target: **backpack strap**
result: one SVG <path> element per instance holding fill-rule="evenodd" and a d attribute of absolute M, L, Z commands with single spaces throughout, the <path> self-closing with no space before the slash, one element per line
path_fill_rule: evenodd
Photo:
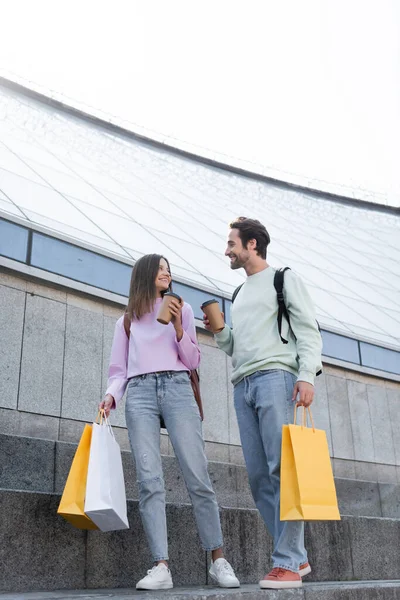
<path fill-rule="evenodd" d="M 277 294 L 278 306 L 278 329 L 279 333 L 282 343 L 287 344 L 288 340 L 284 339 L 282 335 L 282 319 L 284 315 L 290 327 L 290 318 L 284 300 L 283 292 L 284 276 L 284 272 L 291 269 L 287 267 L 285 268 L 276 270 L 274 277 L 274 286 Z"/>
<path fill-rule="evenodd" d="M 231 301 L 233 305 L 234 301 L 243 285 L 242 283 L 241 285 L 237 287 L 234 291 L 232 295 L 232 299 Z"/>
<path fill-rule="evenodd" d="M 127 337 L 129 341 L 130 335 L 130 333 L 131 321 L 126 311 L 124 314 L 124 327 Z"/>
<path fill-rule="evenodd" d="M 190 371 L 190 380 L 194 396 L 197 403 L 200 415 L 202 422 L 204 419 L 204 414 L 201 396 L 200 389 L 200 380 L 198 370 L 194 370 Z"/>

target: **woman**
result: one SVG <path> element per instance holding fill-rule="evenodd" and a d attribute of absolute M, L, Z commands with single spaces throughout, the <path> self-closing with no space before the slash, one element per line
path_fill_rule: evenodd
<path fill-rule="evenodd" d="M 199 366 L 200 350 L 197 343 L 193 311 L 190 306 L 173 299 L 170 306 L 171 322 L 167 325 L 159 324 L 156 319 L 164 293 L 171 290 L 171 274 L 168 260 L 157 254 L 143 256 L 136 262 L 132 273 L 127 311 L 130 327 L 129 340 L 124 327 L 124 315 L 117 321 L 112 348 L 107 393 L 100 406 L 108 414 L 116 406 L 127 388 L 126 407 L 126 419 L 131 447 L 135 459 L 139 489 L 139 508 L 144 528 L 155 564 L 147 575 L 137 583 L 136 588 L 152 590 L 173 588 L 172 578 L 168 566 L 168 552 L 164 486 L 160 450 L 160 418 L 164 421 L 194 507 L 198 530 L 204 549 L 212 552 L 211 577 L 222 587 L 236 587 L 240 585 L 229 563 L 225 560 L 222 549 L 222 536 L 217 501 L 208 475 L 199 410 L 193 394 L 188 373 Z"/>

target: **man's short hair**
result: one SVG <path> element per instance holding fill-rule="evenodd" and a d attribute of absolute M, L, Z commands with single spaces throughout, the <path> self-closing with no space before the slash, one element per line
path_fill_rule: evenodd
<path fill-rule="evenodd" d="M 231 229 L 237 229 L 243 246 L 246 248 L 249 241 L 255 239 L 257 243 L 256 248 L 257 253 L 261 258 L 266 259 L 267 253 L 267 247 L 270 242 L 270 236 L 264 225 L 258 220 L 245 217 L 239 217 L 234 220 L 229 225 Z"/>

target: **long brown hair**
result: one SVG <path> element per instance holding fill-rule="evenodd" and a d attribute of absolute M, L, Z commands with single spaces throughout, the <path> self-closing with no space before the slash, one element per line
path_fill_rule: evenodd
<path fill-rule="evenodd" d="M 171 273 L 169 261 L 164 256 L 157 254 L 149 254 L 140 258 L 135 264 L 132 271 L 129 294 L 129 299 L 126 311 L 131 320 L 134 318 L 139 319 L 145 314 L 153 310 L 157 295 L 155 282 L 158 274 L 161 259 L 165 260 Z M 162 293 L 162 295 L 167 291 L 172 291 L 172 283 L 169 288 Z"/>

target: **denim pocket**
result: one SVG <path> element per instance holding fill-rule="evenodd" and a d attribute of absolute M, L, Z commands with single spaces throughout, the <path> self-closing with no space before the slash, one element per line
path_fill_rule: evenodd
<path fill-rule="evenodd" d="M 140 382 L 141 380 L 142 382 L 142 378 L 143 377 L 139 376 L 131 379 L 128 384 L 127 390 L 129 390 L 138 386 Z"/>
<path fill-rule="evenodd" d="M 176 384 L 185 384 L 189 383 L 189 373 L 185 371 L 186 372 L 177 372 L 177 373 L 173 375 L 173 383 Z"/>

